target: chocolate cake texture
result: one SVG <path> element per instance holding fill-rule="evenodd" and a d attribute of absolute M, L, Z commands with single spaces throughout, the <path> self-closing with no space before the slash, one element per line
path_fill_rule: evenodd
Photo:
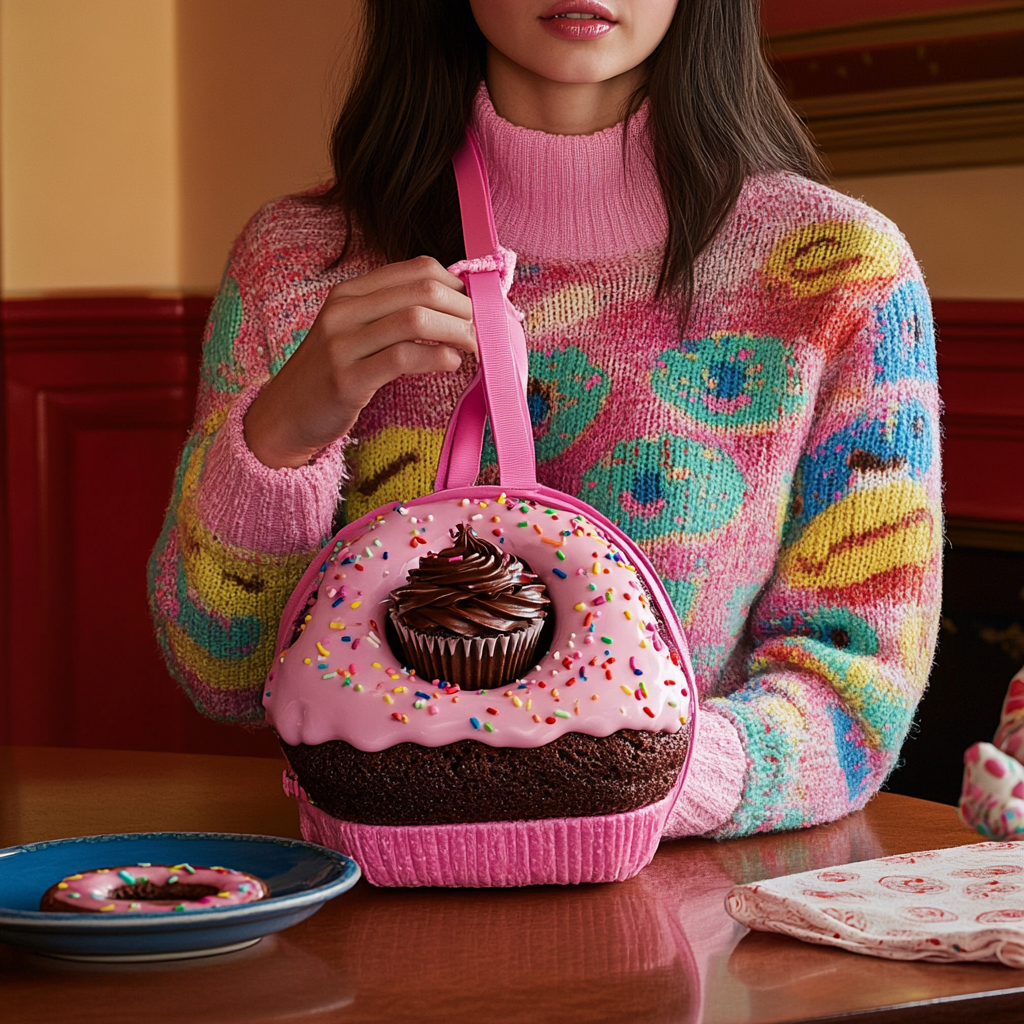
<path fill-rule="evenodd" d="M 339 739 L 314 745 L 281 746 L 304 791 L 318 807 L 339 820 L 371 825 L 420 825 L 595 816 L 627 812 L 659 801 L 669 794 L 684 764 L 689 742 L 689 728 L 673 734 L 623 730 L 602 738 L 572 732 L 538 748 L 497 748 L 468 739 L 433 749 L 406 742 L 377 752 L 364 752 Z"/>

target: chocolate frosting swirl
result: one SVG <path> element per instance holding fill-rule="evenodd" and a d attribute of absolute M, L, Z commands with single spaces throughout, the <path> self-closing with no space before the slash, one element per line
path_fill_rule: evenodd
<path fill-rule="evenodd" d="M 546 615 L 546 606 L 550 604 L 543 585 L 519 560 L 478 537 L 468 526 L 460 525 L 451 532 L 453 546 L 422 558 L 417 568 L 409 570 L 409 583 L 391 592 L 392 612 L 406 627 L 426 633 L 444 633 L 476 637 L 499 635 L 517 630 Z"/>

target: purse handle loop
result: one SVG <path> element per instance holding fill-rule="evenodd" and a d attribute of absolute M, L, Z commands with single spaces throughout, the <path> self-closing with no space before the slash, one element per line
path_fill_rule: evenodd
<path fill-rule="evenodd" d="M 524 333 L 502 290 L 499 268 L 501 256 L 494 224 L 485 165 L 472 131 L 467 130 L 465 141 L 453 158 L 468 263 L 473 264 L 462 275 L 472 304 L 479 354 L 480 372 L 462 395 L 448 427 L 439 462 L 436 490 L 473 485 L 478 477 L 485 418 L 489 418 L 498 458 L 501 486 L 512 490 L 533 488 L 537 484 L 533 433 L 526 400 L 527 354 Z"/>

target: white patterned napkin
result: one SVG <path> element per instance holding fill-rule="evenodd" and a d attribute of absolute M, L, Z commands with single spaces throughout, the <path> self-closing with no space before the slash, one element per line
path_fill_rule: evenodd
<path fill-rule="evenodd" d="M 823 870 L 799 873 L 733 888 L 725 900 L 729 915 L 752 929 L 780 933 L 813 943 L 831 945 L 859 953 L 893 959 L 948 961 L 990 961 L 1024 969 L 1024 843 L 992 842 L 881 858 Z"/>

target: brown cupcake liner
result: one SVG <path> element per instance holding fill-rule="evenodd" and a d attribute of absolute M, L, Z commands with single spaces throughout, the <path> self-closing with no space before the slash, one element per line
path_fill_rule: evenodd
<path fill-rule="evenodd" d="M 533 664 L 539 640 L 545 621 L 543 617 L 535 620 L 522 630 L 494 637 L 458 637 L 419 633 L 404 626 L 396 615 L 391 615 L 391 619 L 402 645 L 407 664 L 424 680 L 436 679 L 456 684 L 462 689 L 489 689 L 499 687 L 522 677 Z"/>

